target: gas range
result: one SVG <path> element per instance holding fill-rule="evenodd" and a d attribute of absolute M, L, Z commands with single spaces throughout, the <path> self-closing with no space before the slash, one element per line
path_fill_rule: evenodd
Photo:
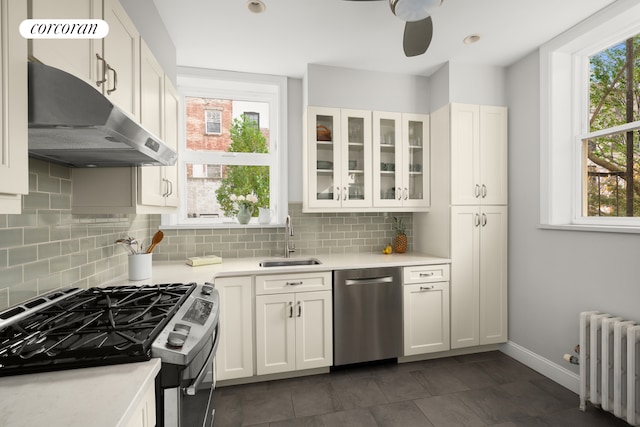
<path fill-rule="evenodd" d="M 0 376 L 63 369 L 147 360 L 151 358 L 180 354 L 180 358 L 172 357 L 172 363 L 189 363 L 181 345 L 171 345 L 166 341 L 156 343 L 154 351 L 153 343 L 198 286 L 192 283 L 96 288 L 86 290 L 72 289 L 35 299 L 25 304 L 0 313 Z M 195 327 L 201 329 L 216 302 L 198 299 L 196 309 Z M 191 341 L 198 341 L 197 336 L 191 335 Z M 171 331 L 166 331 L 164 335 L 168 337 Z"/>
<path fill-rule="evenodd" d="M 219 298 L 217 290 L 211 284 L 181 283 L 155 285 L 99 287 L 84 290 L 73 288 L 47 294 L 0 312 L 0 376 L 4 376 L 141 361 L 159 357 L 163 363 L 156 384 L 156 404 L 158 425 L 177 426 L 190 425 L 191 421 L 182 421 L 183 416 L 196 414 L 203 422 L 212 423 L 212 409 L 213 389 L 212 366 L 219 339 Z"/>

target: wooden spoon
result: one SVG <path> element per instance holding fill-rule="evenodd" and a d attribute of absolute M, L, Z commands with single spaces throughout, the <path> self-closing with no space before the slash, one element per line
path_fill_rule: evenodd
<path fill-rule="evenodd" d="M 161 242 L 164 236 L 164 233 L 160 230 L 159 230 L 153 235 L 152 240 L 152 242 L 148 249 L 147 249 L 146 253 L 149 254 L 151 253 L 157 244 Z"/>

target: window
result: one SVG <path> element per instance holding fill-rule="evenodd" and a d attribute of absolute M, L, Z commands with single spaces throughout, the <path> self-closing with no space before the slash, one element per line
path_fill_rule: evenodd
<path fill-rule="evenodd" d="M 640 73 L 640 5 L 634 1 L 618 1 L 550 42 L 541 48 L 541 205 L 540 222 L 544 225 L 616 231 L 640 231 L 640 117 L 638 113 Z"/>
<path fill-rule="evenodd" d="M 164 227 L 240 227 L 236 214 L 238 206 L 237 197 L 251 194 L 257 197 L 254 214 L 248 226 L 257 225 L 258 207 L 269 208 L 275 212 L 273 224 L 281 224 L 287 215 L 286 172 L 286 128 L 284 120 L 286 109 L 286 78 L 179 68 L 178 89 L 182 97 L 183 115 L 179 151 L 181 198 L 179 214 L 163 215 L 162 222 Z"/>
<path fill-rule="evenodd" d="M 222 116 L 221 111 L 215 110 L 210 110 L 206 109 L 205 112 L 205 124 L 206 122 L 205 133 L 208 134 L 218 134 L 218 135 L 222 133 Z"/>
<path fill-rule="evenodd" d="M 257 127 L 259 128 L 260 126 L 260 114 L 257 112 L 244 112 L 244 114 L 250 121 L 254 122 Z"/>

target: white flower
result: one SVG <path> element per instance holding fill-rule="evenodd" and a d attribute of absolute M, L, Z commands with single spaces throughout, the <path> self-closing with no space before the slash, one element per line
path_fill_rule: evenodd
<path fill-rule="evenodd" d="M 234 202 L 237 200 L 237 196 L 235 194 L 231 194 L 230 196 L 230 200 Z"/>
<path fill-rule="evenodd" d="M 245 196 L 241 195 L 237 197 L 238 202 L 239 201 L 243 201 L 245 200 Z"/>
<path fill-rule="evenodd" d="M 246 196 L 246 200 L 253 203 L 257 203 L 258 201 L 258 197 L 254 194 L 253 193 Z"/>

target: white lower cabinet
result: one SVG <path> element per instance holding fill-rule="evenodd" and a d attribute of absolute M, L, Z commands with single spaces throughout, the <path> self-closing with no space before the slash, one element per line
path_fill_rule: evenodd
<path fill-rule="evenodd" d="M 452 262 L 451 283 L 451 348 L 459 348 L 507 342 L 507 206 L 452 206 L 451 211 L 451 258 Z"/>
<path fill-rule="evenodd" d="M 409 356 L 450 350 L 449 297 L 449 265 L 434 265 L 432 266 L 404 267 L 403 304 L 403 332 L 404 356 Z"/>
<path fill-rule="evenodd" d="M 215 360 L 215 370 L 216 380 L 223 380 L 250 377 L 255 374 L 253 366 L 253 295 L 252 276 L 216 278 L 214 284 L 219 293 L 220 301 L 220 340 Z"/>
<path fill-rule="evenodd" d="M 323 284 L 317 283 L 317 273 L 307 278 L 298 275 L 256 276 L 256 293 L 265 292 L 264 288 L 259 288 L 258 283 L 263 282 L 275 283 L 280 281 L 291 290 L 285 294 L 276 288 L 270 292 L 257 295 L 255 300 L 256 324 L 256 371 L 258 375 L 279 373 L 331 366 L 333 360 L 331 272 L 322 272 Z M 328 290 L 308 290 L 319 286 L 329 286 Z M 307 286 L 305 280 L 314 280 L 314 284 Z"/>
<path fill-rule="evenodd" d="M 126 424 L 126 427 L 156 427 L 155 384 L 156 383 L 152 382 L 143 393 L 144 396 L 142 400 L 133 411 L 132 416 Z"/>

